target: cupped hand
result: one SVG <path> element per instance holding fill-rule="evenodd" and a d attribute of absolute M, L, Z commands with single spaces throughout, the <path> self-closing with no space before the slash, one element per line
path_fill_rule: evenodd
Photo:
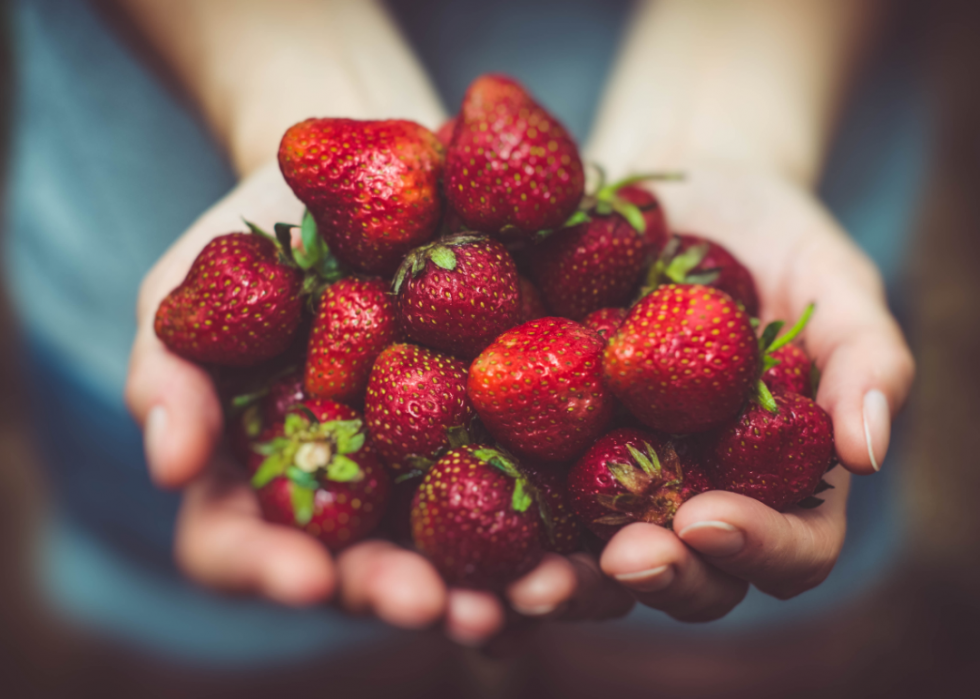
<path fill-rule="evenodd" d="M 602 554 L 601 568 L 633 592 L 638 601 L 683 620 L 700 621 L 723 617 L 741 601 L 750 585 L 784 600 L 822 583 L 836 562 L 843 543 L 846 525 L 845 509 L 850 473 L 866 475 L 880 470 L 888 448 L 891 420 L 906 400 L 914 374 L 914 361 L 898 326 L 887 307 L 883 284 L 877 269 L 810 192 L 780 176 L 737 166 L 713 166 L 690 169 L 684 182 L 658 187 L 673 230 L 701 234 L 728 247 L 754 274 L 762 304 L 763 324 L 779 318 L 793 323 L 812 301 L 817 309 L 802 336 L 806 350 L 823 373 L 816 401 L 832 416 L 837 452 L 844 467 L 831 471 L 825 479 L 835 488 L 820 495 L 826 501 L 814 510 L 794 509 L 781 514 L 748 497 L 717 490 L 697 496 L 680 507 L 671 531 L 647 524 L 633 524 L 615 535 Z"/>
<path fill-rule="evenodd" d="M 448 589 L 433 567 L 420 555 L 379 539 L 355 544 L 334 557 L 314 539 L 297 530 L 263 521 L 257 500 L 240 469 L 222 447 L 223 423 L 221 405 L 208 372 L 168 351 L 154 334 L 153 321 L 158 303 L 182 281 L 198 252 L 215 236 L 244 229 L 243 217 L 270 231 L 276 221 L 300 222 L 303 209 L 272 163 L 254 173 L 204 215 L 165 254 L 144 279 L 137 304 L 138 329 L 131 356 L 126 395 L 128 406 L 143 429 L 148 464 L 153 480 L 161 487 L 183 489 L 184 496 L 175 534 L 175 558 L 190 578 L 214 589 L 262 595 L 288 605 L 311 605 L 334 599 L 349 612 L 372 614 L 397 627 L 416 628 L 443 622 L 449 636 L 465 644 L 479 645 L 503 628 L 508 604 L 518 613 L 537 618 L 596 618 L 626 613 L 632 604 L 630 596 L 600 573 L 597 560 L 582 553 L 566 558 L 552 554 L 501 596 L 474 590 Z"/>

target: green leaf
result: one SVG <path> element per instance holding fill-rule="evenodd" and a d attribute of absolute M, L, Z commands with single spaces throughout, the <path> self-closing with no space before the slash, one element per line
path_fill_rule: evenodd
<path fill-rule="evenodd" d="M 632 444 L 627 444 L 626 447 L 633 459 L 648 476 L 660 478 L 660 467 L 659 460 L 655 465 L 653 461 L 637 449 Z M 648 451 L 654 453 L 654 458 L 656 458 L 655 453 L 650 445 L 646 444 Z"/>
<path fill-rule="evenodd" d="M 309 210 L 305 210 L 300 227 L 302 240 L 304 248 L 308 251 L 317 248 L 321 253 L 325 247 L 322 239 L 319 235 L 316 223 L 312 215 Z"/>
<path fill-rule="evenodd" d="M 414 479 L 423 477 L 425 475 L 425 471 L 420 469 L 413 469 L 401 474 L 394 478 L 394 484 L 399 484 Z"/>
<path fill-rule="evenodd" d="M 821 498 L 810 496 L 801 501 L 797 503 L 797 506 L 806 509 L 812 509 L 817 507 L 825 501 Z"/>
<path fill-rule="evenodd" d="M 600 200 L 612 198 L 616 192 L 624 187 L 646 181 L 668 181 L 675 182 L 684 180 L 686 175 L 682 172 L 674 172 L 664 171 L 658 172 L 630 175 L 620 180 L 601 187 L 597 192 L 595 196 Z"/>
<path fill-rule="evenodd" d="M 326 470 L 326 476 L 328 480 L 339 482 L 349 482 L 361 479 L 363 477 L 363 473 L 357 463 L 343 455 L 337 454 L 332 459 Z"/>
<path fill-rule="evenodd" d="M 405 457 L 405 461 L 413 467 L 412 472 L 425 473 L 435 463 L 433 460 L 423 456 L 413 454 Z M 397 478 L 395 482 L 400 482 Z"/>
<path fill-rule="evenodd" d="M 609 215 L 613 212 L 613 208 L 611 204 L 607 201 L 600 201 L 596 204 L 595 211 L 598 215 Z"/>
<path fill-rule="evenodd" d="M 415 256 L 412 260 L 411 267 L 412 276 L 416 277 L 421 274 L 425 267 L 425 256 L 420 254 Z"/>
<path fill-rule="evenodd" d="M 591 219 L 587 212 L 579 210 L 574 213 L 563 223 L 561 227 L 564 228 L 575 226 L 590 221 Z"/>
<path fill-rule="evenodd" d="M 533 504 L 534 499 L 528 488 L 525 479 L 520 477 L 515 479 L 514 484 L 514 488 L 512 498 L 512 508 L 518 512 L 524 512 Z"/>
<path fill-rule="evenodd" d="M 275 478 L 283 474 L 287 463 L 281 451 L 268 456 L 263 462 L 252 477 L 251 482 L 252 487 L 257 489 L 263 487 Z"/>
<path fill-rule="evenodd" d="M 641 479 L 637 477 L 639 473 L 633 465 L 621 462 L 611 461 L 606 461 L 606 467 L 608 471 L 618 483 L 631 492 L 637 492 L 642 490 L 647 483 L 641 483 Z"/>
<path fill-rule="evenodd" d="M 701 264 L 709 249 L 708 243 L 702 243 L 694 246 L 677 255 L 672 259 L 667 267 L 665 274 L 672 281 L 679 284 L 686 283 L 690 283 L 687 279 L 689 273 L 699 265 Z"/>
<path fill-rule="evenodd" d="M 314 511 L 315 490 L 306 488 L 294 482 L 290 482 L 290 494 L 294 515 L 294 520 L 297 525 L 303 527 L 311 521 Z"/>
<path fill-rule="evenodd" d="M 778 414 L 779 410 L 777 405 L 769 389 L 763 381 L 759 380 L 757 383 L 757 399 L 764 409 L 773 414 Z"/>
<path fill-rule="evenodd" d="M 814 494 L 820 493 L 830 489 L 834 489 L 834 486 L 830 484 L 824 480 L 821 480 L 818 484 L 814 492 Z"/>
<path fill-rule="evenodd" d="M 255 224 L 243 218 L 243 221 L 253 234 L 259 235 L 269 240 L 278 246 L 278 242 L 276 238 L 265 231 Z"/>
<path fill-rule="evenodd" d="M 767 325 L 759 339 L 759 347 L 761 352 L 768 352 L 771 345 L 784 324 L 784 322 L 780 320 L 771 322 Z"/>
<path fill-rule="evenodd" d="M 313 475 L 301 469 L 294 465 L 290 465 L 286 467 L 284 474 L 293 482 L 305 488 L 315 490 L 319 487 L 319 483 Z"/>
<path fill-rule="evenodd" d="M 449 247 L 443 246 L 436 246 L 429 254 L 429 258 L 439 267 L 446 270 L 451 271 L 455 269 L 457 262 L 455 254 Z"/>
<path fill-rule="evenodd" d="M 692 274 L 688 274 L 684 279 L 684 283 L 689 284 L 696 284 L 708 286 L 716 282 L 720 275 L 720 270 L 714 269 L 702 273 Z"/>
<path fill-rule="evenodd" d="M 612 203 L 613 210 L 620 214 L 638 232 L 642 234 L 646 231 L 646 220 L 642 212 L 639 207 L 631 203 L 618 199 L 614 199 Z"/>
<path fill-rule="evenodd" d="M 262 432 L 263 422 L 261 411 L 258 405 L 251 405 L 242 413 L 241 419 L 246 436 L 253 439 L 259 436 Z"/>
<path fill-rule="evenodd" d="M 261 455 L 268 456 L 274 453 L 282 451 L 286 446 L 290 444 L 290 440 L 283 437 L 276 437 L 268 442 L 253 444 L 251 447 L 252 451 Z"/>
<path fill-rule="evenodd" d="M 773 367 L 778 365 L 782 362 L 780 360 L 776 359 L 770 354 L 763 354 L 762 367 L 761 371 L 764 375 L 764 373 Z"/>
<path fill-rule="evenodd" d="M 815 304 L 811 303 L 806 308 L 801 316 L 791 329 L 784 334 L 773 341 L 768 347 L 768 352 L 774 352 L 792 341 L 800 334 L 808 322 L 815 309 Z"/>
<path fill-rule="evenodd" d="M 397 295 L 408 273 L 411 264 L 407 258 L 399 267 L 393 279 L 392 292 Z"/>
<path fill-rule="evenodd" d="M 475 457 L 497 468 L 512 478 L 521 478 L 521 475 L 513 463 L 500 452 L 494 449 L 488 448 L 482 448 L 472 452 Z"/>
<path fill-rule="evenodd" d="M 447 437 L 450 448 L 455 449 L 466 445 L 470 443 L 470 436 L 468 431 L 465 426 L 461 425 L 452 426 L 447 429 Z"/>
<path fill-rule="evenodd" d="M 275 235 L 280 247 L 284 252 L 288 252 L 292 250 L 292 240 L 291 231 L 295 226 L 291 224 L 277 223 L 274 226 Z"/>
<path fill-rule="evenodd" d="M 310 425 L 310 421 L 305 416 L 295 412 L 289 412 L 284 419 L 284 432 L 287 437 L 291 437 L 308 429 Z"/>
<path fill-rule="evenodd" d="M 268 388 L 264 388 L 260 390 L 249 394 L 244 394 L 236 396 L 231 399 L 231 406 L 235 411 L 251 406 L 263 397 L 268 393 Z"/>

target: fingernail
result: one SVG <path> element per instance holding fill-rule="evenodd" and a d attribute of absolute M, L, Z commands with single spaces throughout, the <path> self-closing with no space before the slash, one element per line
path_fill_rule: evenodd
<path fill-rule="evenodd" d="M 887 446 L 890 438 L 890 410 L 887 399 L 880 390 L 872 389 L 865 394 L 863 401 L 863 424 L 870 461 L 875 471 L 879 471 L 887 450 Z"/>
<path fill-rule="evenodd" d="M 157 480 L 160 474 L 167 442 L 168 412 L 161 404 L 152 408 L 147 415 L 144 428 L 144 442 L 147 461 L 151 474 Z"/>
<path fill-rule="evenodd" d="M 670 585 L 676 576 L 672 565 L 664 565 L 651 569 L 630 573 L 621 574 L 614 576 L 616 580 L 634 590 L 642 592 L 656 592 L 664 589 Z"/>
<path fill-rule="evenodd" d="M 725 557 L 739 553 L 745 546 L 745 534 L 737 528 L 727 523 L 718 521 L 705 521 L 691 524 L 678 534 L 681 539 L 699 552 L 709 556 L 718 557 Z"/>

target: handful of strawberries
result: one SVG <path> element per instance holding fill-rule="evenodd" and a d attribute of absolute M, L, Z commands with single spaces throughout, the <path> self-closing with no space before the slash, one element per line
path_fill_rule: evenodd
<path fill-rule="evenodd" d="M 546 552 L 571 553 L 583 546 L 586 530 L 603 540 L 637 520 L 669 527 L 682 502 L 712 488 L 745 494 L 778 510 L 819 505 L 823 474 L 836 463 L 831 419 L 813 400 L 816 370 L 795 340 L 813 309 L 784 334 L 778 322 L 758 331 L 759 302 L 751 273 L 721 245 L 696 235 L 670 233 L 659 202 L 633 177 L 585 190 L 585 173 L 576 145 L 562 125 L 510 78 L 487 74 L 471 84 L 458 114 L 435 134 L 414 122 L 311 118 L 288 129 L 281 142 L 278 162 L 286 181 L 308 210 L 300 224 L 225 234 L 211 241 L 156 312 L 155 331 L 172 352 L 211 368 L 226 394 L 230 447 L 248 471 L 267 520 L 303 529 L 335 551 L 377 531 L 418 549 L 453 584 L 498 590 L 535 566 Z"/>

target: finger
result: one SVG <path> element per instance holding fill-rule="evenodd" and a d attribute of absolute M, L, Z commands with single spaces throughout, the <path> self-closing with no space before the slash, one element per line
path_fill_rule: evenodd
<path fill-rule="evenodd" d="M 601 570 L 631 591 L 640 603 L 663 611 L 675 618 L 685 621 L 707 621 L 723 617 L 744 598 L 749 584 L 709 565 L 690 549 L 671 531 L 651 524 L 635 523 L 621 530 L 608 542 L 600 560 Z"/>
<path fill-rule="evenodd" d="M 905 402 L 914 376 L 914 360 L 900 329 L 888 310 L 880 277 L 866 257 L 841 238 L 822 237 L 809 244 L 795 257 L 818 261 L 810 265 L 797 264 L 792 275 L 795 281 L 787 284 L 787 293 L 799 313 L 808 302 L 817 301 L 817 310 L 804 334 L 807 351 L 815 357 L 822 374 L 817 400 L 832 416 L 838 454 L 847 469 L 858 474 L 872 473 L 880 468 L 888 448 L 891 420 Z"/>
<path fill-rule="evenodd" d="M 140 328 L 132 353 L 126 387 L 126 401 L 132 414 L 144 430 L 144 441 L 147 461 L 152 479 L 162 487 L 179 487 L 198 475 L 204 468 L 222 435 L 223 421 L 221 407 L 210 377 L 204 369 L 169 352 L 156 337 L 151 324 Z"/>
<path fill-rule="evenodd" d="M 762 591 L 781 599 L 790 598 L 816 586 L 825 579 L 836 562 L 843 544 L 846 526 L 845 509 L 850 476 L 844 469 L 835 469 L 825 479 L 835 487 L 820 494 L 823 504 L 813 509 L 795 509 L 786 513 L 780 513 L 751 498 L 732 493 L 712 491 L 699 495 L 682 505 L 674 518 L 674 527 L 682 541 L 702 555 L 715 567 L 753 584 Z"/>
<path fill-rule="evenodd" d="M 579 581 L 576 570 L 571 561 L 560 555 L 549 553 L 543 559 L 533 570 L 509 585 L 506 591 L 506 597 L 515 611 L 525 616 L 534 617 L 545 617 L 568 604 L 576 593 Z"/>
<path fill-rule="evenodd" d="M 499 598 L 490 592 L 455 588 L 449 592 L 445 626 L 446 635 L 459 644 L 470 646 L 480 646 L 503 630 L 505 622 L 505 609 Z"/>
<path fill-rule="evenodd" d="M 334 591 L 336 580 L 335 567 L 327 550 L 311 537 L 297 530 L 263 521 L 255 494 L 248 485 L 208 473 L 187 486 L 177 521 L 175 535 L 175 558 L 180 568 L 192 579 L 211 588 L 227 591 L 256 593 L 288 605 L 301 606 L 313 604 L 328 599 Z"/>
<path fill-rule="evenodd" d="M 369 540 L 350 547 L 339 555 L 337 564 L 340 572 L 340 601 L 345 608 L 354 613 L 373 613 L 387 623 L 401 628 L 414 629 L 429 626 L 445 614 L 447 603 L 447 590 L 442 580 L 431 564 L 418 554 L 401 548 L 387 541 Z"/>

